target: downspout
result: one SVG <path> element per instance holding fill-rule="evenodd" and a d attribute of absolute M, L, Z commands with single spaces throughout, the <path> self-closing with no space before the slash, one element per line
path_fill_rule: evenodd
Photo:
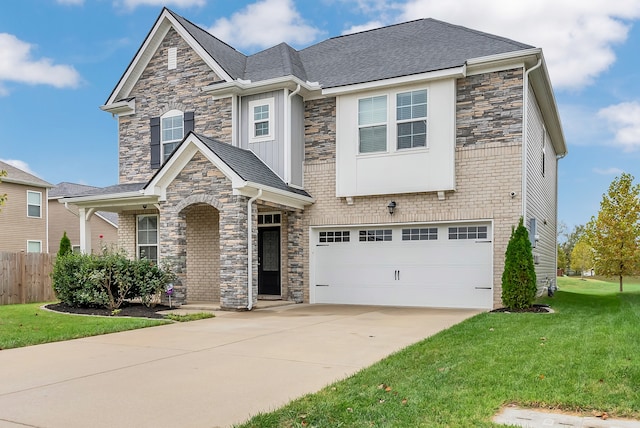
<path fill-rule="evenodd" d="M 253 202 L 262 196 L 262 189 L 258 189 L 258 193 L 253 197 L 248 200 L 247 204 L 248 226 L 247 228 L 248 232 L 248 253 L 247 257 L 248 273 L 247 292 L 248 298 L 247 310 L 252 310 L 253 304 L 252 305 L 253 295 L 252 283 L 253 279 L 253 266 L 252 268 L 253 259 L 252 255 L 253 249 L 252 235 L 253 225 L 253 211 L 252 206 Z"/>
<path fill-rule="evenodd" d="M 533 71 L 541 66 L 542 62 L 542 58 L 539 58 L 537 64 L 527 70 L 526 70 L 523 83 L 524 87 L 523 100 L 523 142 L 522 165 L 523 176 L 522 185 L 522 216 L 526 226 L 526 222 L 527 196 L 527 159 L 528 147 L 527 134 L 528 104 L 529 82 L 529 74 Z"/>
<path fill-rule="evenodd" d="M 45 188 L 46 212 L 45 226 L 45 230 L 46 236 L 45 234 L 46 244 L 46 253 L 49 253 L 49 200 L 49 188 Z"/>
<path fill-rule="evenodd" d="M 285 181 L 287 184 L 291 183 L 292 179 L 291 157 L 292 147 L 292 131 L 291 126 L 292 120 L 291 116 L 292 110 L 291 106 L 293 97 L 299 93 L 302 85 L 298 84 L 295 90 L 288 94 L 285 109 L 284 123 L 285 133 L 285 157 L 284 161 L 285 165 Z"/>

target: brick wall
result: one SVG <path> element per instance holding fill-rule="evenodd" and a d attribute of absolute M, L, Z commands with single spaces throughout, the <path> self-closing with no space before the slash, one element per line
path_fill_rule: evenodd
<path fill-rule="evenodd" d="M 187 297 L 190 303 L 199 301 L 212 302 L 220 302 L 220 249 L 219 226 L 219 215 L 217 210 L 209 205 L 202 204 L 189 206 L 186 210 L 187 234 L 187 280 L 188 288 Z"/>

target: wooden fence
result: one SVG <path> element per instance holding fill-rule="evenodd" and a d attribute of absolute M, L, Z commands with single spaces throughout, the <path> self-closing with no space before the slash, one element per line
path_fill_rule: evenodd
<path fill-rule="evenodd" d="M 0 305 L 54 301 L 56 298 L 52 288 L 51 274 L 55 259 L 54 255 L 42 253 L 6 252 L 0 252 Z"/>

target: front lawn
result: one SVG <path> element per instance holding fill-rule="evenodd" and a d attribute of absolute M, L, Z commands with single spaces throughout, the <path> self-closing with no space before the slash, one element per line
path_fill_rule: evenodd
<path fill-rule="evenodd" d="M 40 309 L 42 303 L 36 304 L 24 304 L 0 306 L 0 349 L 6 349 L 91 336 L 165 324 L 168 321 L 137 318 L 114 318 L 87 316 L 79 316 L 56 313 Z"/>
<path fill-rule="evenodd" d="M 640 417 L 640 286 L 629 286 L 629 292 L 617 294 L 615 284 L 559 278 L 560 289 L 554 298 L 545 298 L 541 302 L 550 304 L 557 313 L 551 314 L 518 313 L 483 313 L 406 349 L 342 381 L 329 386 L 317 393 L 303 397 L 274 412 L 256 416 L 241 427 L 492 427 L 491 419 L 501 406 L 512 403 L 530 407 L 553 408 L 580 412 L 605 411 L 612 417 Z"/>

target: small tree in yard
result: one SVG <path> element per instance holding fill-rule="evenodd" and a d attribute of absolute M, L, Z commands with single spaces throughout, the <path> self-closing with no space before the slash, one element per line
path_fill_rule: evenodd
<path fill-rule="evenodd" d="M 607 194 L 603 195 L 600 210 L 597 217 L 592 217 L 586 228 L 588 241 L 594 251 L 594 268 L 599 275 L 617 277 L 619 281 L 619 290 L 623 293 L 623 277 L 638 273 L 640 250 L 639 246 L 640 232 L 640 186 L 632 184 L 634 177 L 626 172 L 612 181 Z"/>
<path fill-rule="evenodd" d="M 70 239 L 66 236 L 66 231 L 64 231 L 62 237 L 60 241 L 59 248 L 57 255 L 59 256 L 63 256 L 71 253 L 72 251 L 72 247 Z"/>
<path fill-rule="evenodd" d="M 593 265 L 593 250 L 585 238 L 578 241 L 575 245 L 572 252 L 571 257 L 571 269 L 581 272 L 581 277 L 585 276 L 584 275 L 584 271 L 592 269 Z"/>
<path fill-rule="evenodd" d="M 521 217 L 518 227 L 513 230 L 505 255 L 505 266 L 502 278 L 502 300 L 505 306 L 511 309 L 523 309 L 531 307 L 535 299 L 537 289 L 536 280 L 531 244 L 529 239 L 528 232 L 523 223 L 523 219 Z"/>
<path fill-rule="evenodd" d="M 565 270 L 567 266 L 567 259 L 565 253 L 560 244 L 557 244 L 557 269 L 560 270 Z"/>

